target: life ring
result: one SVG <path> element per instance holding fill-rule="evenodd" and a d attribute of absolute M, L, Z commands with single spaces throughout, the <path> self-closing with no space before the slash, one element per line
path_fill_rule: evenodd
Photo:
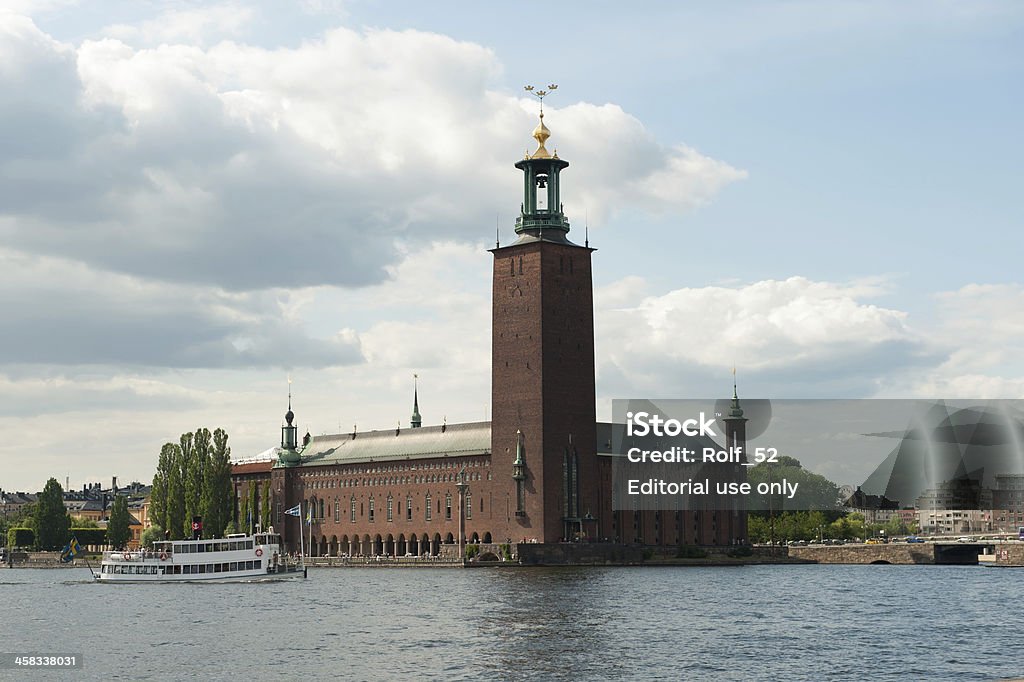
<path fill-rule="evenodd" d="M 166 552 L 162 552 L 160 555 L 160 559 L 161 561 L 165 561 L 167 560 L 167 556 Z"/>
<path fill-rule="evenodd" d="M 129 561 L 131 560 L 131 556 L 130 553 L 126 552 L 125 552 L 123 556 L 123 558 L 125 561 Z"/>
<path fill-rule="evenodd" d="M 263 553 L 263 550 L 259 548 L 258 547 L 255 551 L 256 556 L 258 557 L 262 557 Z"/>

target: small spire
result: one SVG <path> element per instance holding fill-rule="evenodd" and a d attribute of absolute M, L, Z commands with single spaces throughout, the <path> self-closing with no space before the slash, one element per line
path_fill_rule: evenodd
<path fill-rule="evenodd" d="M 729 418 L 743 418 L 743 411 L 739 403 L 736 380 L 736 368 L 734 364 L 733 368 L 734 386 L 734 391 L 730 406 Z"/>
<path fill-rule="evenodd" d="M 288 379 L 288 409 L 285 416 L 285 419 L 288 426 L 291 427 L 294 419 L 294 414 L 292 410 L 291 397 L 291 386 L 292 380 L 289 374 Z"/>
<path fill-rule="evenodd" d="M 418 374 L 414 374 L 414 406 L 410 424 L 412 429 L 421 427 L 422 421 L 418 406 Z"/>

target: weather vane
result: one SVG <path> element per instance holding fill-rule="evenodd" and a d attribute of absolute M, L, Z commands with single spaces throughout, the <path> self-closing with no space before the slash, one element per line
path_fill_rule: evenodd
<path fill-rule="evenodd" d="M 536 90 L 533 85 L 528 85 L 524 86 L 524 90 L 535 97 L 540 101 L 541 113 L 543 115 L 543 99 L 552 92 L 558 88 L 558 84 L 549 84 L 546 90 Z"/>

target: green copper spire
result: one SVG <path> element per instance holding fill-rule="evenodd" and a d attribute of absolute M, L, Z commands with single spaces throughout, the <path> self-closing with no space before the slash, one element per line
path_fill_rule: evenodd
<path fill-rule="evenodd" d="M 738 397 L 736 381 L 736 370 L 734 366 L 733 370 L 734 380 L 734 393 L 730 405 L 729 418 L 743 418 L 743 411 L 740 405 Z"/>
<path fill-rule="evenodd" d="M 417 428 L 421 427 L 422 421 L 418 406 L 418 375 L 414 373 L 414 406 L 412 416 L 410 422 L 411 428 Z"/>

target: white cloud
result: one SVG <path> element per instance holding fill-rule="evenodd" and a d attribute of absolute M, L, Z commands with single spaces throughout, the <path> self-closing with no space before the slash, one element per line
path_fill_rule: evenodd
<path fill-rule="evenodd" d="M 165 10 L 153 19 L 134 24 L 113 24 L 102 30 L 105 34 L 134 44 L 153 45 L 180 41 L 201 45 L 216 40 L 238 36 L 254 19 L 256 12 L 251 6 L 236 2 L 230 2 L 198 7 L 173 8 Z"/>
<path fill-rule="evenodd" d="M 9 94 L 7 123 L 16 129 L 33 117 L 32 135 L 53 149 L 42 159 L 31 139 L 0 162 L 0 217 L 5 217 L 0 242 L 26 250 L 80 260 L 101 268 L 168 281 L 198 282 L 236 289 L 329 285 L 358 286 L 381 281 L 401 257 L 397 242 L 423 245 L 434 239 L 479 239 L 498 211 L 509 226 L 520 199 L 519 178 L 511 167 L 535 122 L 534 105 L 493 87 L 503 67 L 488 48 L 433 33 L 335 28 L 294 48 L 269 49 L 228 41 L 201 48 L 196 39 L 138 48 L 112 36 L 73 45 L 58 44 L 25 19 L 5 18 L 11 55 L 0 85 Z M 630 210 L 682 211 L 707 201 L 723 186 L 745 174 L 683 146 L 663 146 L 618 106 L 578 104 L 552 110 L 548 119 L 577 172 L 564 199 L 569 211 L 605 214 L 630 194 Z M 30 113 L 20 109 L 42 81 L 56 84 Z"/>
<path fill-rule="evenodd" d="M 878 291 L 871 286 L 810 281 L 800 276 L 781 281 L 768 280 L 734 288 L 712 287 L 678 289 L 659 296 L 648 296 L 627 307 L 607 311 L 605 337 L 629 339 L 628 343 L 608 349 L 608 360 L 622 363 L 631 356 L 658 358 L 663 361 L 727 368 L 736 363 L 751 371 L 815 361 L 824 361 L 837 352 L 852 349 L 866 349 L 890 342 L 915 342 L 915 335 L 907 325 L 905 313 L 864 303 L 859 300 Z M 598 302 L 603 302 L 603 292 L 598 292 Z M 612 295 L 621 301 L 621 295 L 614 290 Z"/>
<path fill-rule="evenodd" d="M 889 394 L 927 397 L 991 399 L 998 398 L 1024 398 L 1024 286 L 1017 284 L 990 285 L 973 283 L 954 291 L 940 293 L 935 297 L 938 305 L 937 321 L 929 332 L 934 342 L 946 351 L 945 360 L 927 371 L 905 379 L 889 390 Z"/>
<path fill-rule="evenodd" d="M 909 372 L 936 361 L 932 349 L 910 324 L 906 313 L 869 302 L 885 292 L 878 282 L 831 283 L 793 277 L 786 280 L 767 280 L 744 285 L 679 289 L 659 294 L 649 294 L 650 285 L 639 277 L 618 282 L 595 292 L 599 407 L 612 398 L 635 397 L 703 398 L 726 395 L 730 388 L 732 366 L 738 367 L 744 393 L 749 397 L 863 397 L 875 394 L 893 372 Z"/>

